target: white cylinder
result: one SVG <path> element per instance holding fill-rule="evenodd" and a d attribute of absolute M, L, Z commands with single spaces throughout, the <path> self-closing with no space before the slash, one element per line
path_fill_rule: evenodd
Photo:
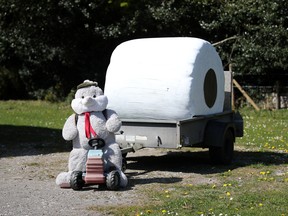
<path fill-rule="evenodd" d="M 158 38 L 138 39 L 125 42 L 121 44 L 113 51 L 108 69 L 107 69 L 104 93 L 108 98 L 108 108 L 114 109 L 122 119 L 144 119 L 167 120 L 178 120 L 189 119 L 196 115 L 203 115 L 217 113 L 223 111 L 224 97 L 224 74 L 221 60 L 215 49 L 209 42 L 196 38 Z"/>

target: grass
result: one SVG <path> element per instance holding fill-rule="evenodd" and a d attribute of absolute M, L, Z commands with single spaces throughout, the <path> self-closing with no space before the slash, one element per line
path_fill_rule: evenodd
<path fill-rule="evenodd" d="M 280 151 L 288 153 L 288 110 L 269 111 L 265 110 L 258 112 L 247 108 L 242 110 L 241 110 L 245 125 L 244 134 L 246 135 L 242 138 L 238 139 L 237 145 L 246 147 L 250 149 L 254 148 L 257 150 L 262 151 L 273 150 Z"/>
<path fill-rule="evenodd" d="M 35 127 L 47 128 L 52 129 L 62 129 L 64 123 L 67 117 L 73 113 L 73 112 L 69 104 L 61 103 L 51 103 L 40 101 L 0 101 L 0 125 L 26 126 Z"/>
<path fill-rule="evenodd" d="M 137 204 L 127 204 L 127 206 L 100 206 L 94 205 L 86 208 L 89 212 L 100 211 L 114 215 L 129 215 L 133 216 L 140 215 L 218 215 L 235 215 L 288 216 L 288 135 L 288 110 L 268 111 L 257 112 L 246 107 L 240 111 L 243 117 L 245 126 L 244 137 L 236 139 L 236 159 L 231 166 L 212 167 L 206 164 L 202 165 L 205 170 L 201 175 L 214 180 L 210 183 L 199 184 L 195 185 L 178 181 L 174 183 L 167 184 L 159 182 L 154 182 L 141 187 L 138 192 L 140 198 L 142 194 L 145 199 Z M 65 150 L 62 146 L 63 142 L 61 135 L 61 130 L 66 119 L 72 112 L 70 105 L 60 103 L 54 104 L 38 101 L 0 101 L 0 148 L 4 149 L 5 156 L 9 156 L 8 150 L 20 148 L 23 146 L 35 149 L 37 153 L 46 153 Z M 16 155 L 30 154 L 30 151 L 24 152 L 12 153 Z M 210 169 L 215 169 L 214 173 L 205 171 Z M 27 166 L 37 166 L 37 163 L 32 163 Z M 202 164 L 198 165 L 197 169 L 201 169 Z"/>
<path fill-rule="evenodd" d="M 40 101 L 0 101 L 0 138 L 1 136 L 0 145 L 0 155 L 11 156 L 26 155 L 66 151 L 69 149 L 70 145 L 64 142 L 61 134 L 61 130 L 64 124 L 66 119 L 72 112 L 70 105 L 63 103 L 51 103 Z"/>

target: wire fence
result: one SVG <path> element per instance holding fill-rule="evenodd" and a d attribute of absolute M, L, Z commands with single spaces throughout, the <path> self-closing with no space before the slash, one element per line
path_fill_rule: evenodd
<path fill-rule="evenodd" d="M 275 86 L 254 86 L 244 85 L 246 86 L 242 86 L 242 87 L 246 92 L 261 109 L 287 109 L 288 107 L 288 86 L 283 86 L 281 87 L 281 91 L 277 90 Z M 236 108 L 238 108 L 249 105 L 248 104 L 248 103 L 244 96 L 241 93 L 236 87 L 233 88 L 234 92 L 234 103 Z"/>

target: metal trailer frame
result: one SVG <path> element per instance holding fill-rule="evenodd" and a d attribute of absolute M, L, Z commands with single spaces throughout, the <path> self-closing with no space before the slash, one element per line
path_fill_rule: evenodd
<path fill-rule="evenodd" d="M 221 113 L 202 116 L 195 116 L 191 119 L 180 121 L 158 121 L 136 120 L 122 120 L 122 126 L 120 134 L 116 134 L 116 140 L 124 153 L 142 148 L 170 148 L 193 147 L 208 147 L 212 145 L 218 146 L 220 144 L 211 144 L 205 143 L 205 136 L 210 136 L 206 130 L 208 126 L 212 122 L 217 122 L 228 126 L 232 130 L 235 137 L 243 137 L 243 122 L 240 114 L 230 111 Z M 220 133 L 222 129 L 219 127 L 214 128 L 216 133 Z"/>
<path fill-rule="evenodd" d="M 224 110 L 223 112 L 209 115 L 194 116 L 190 119 L 182 120 L 178 121 L 174 120 L 161 120 L 139 119 L 122 119 L 122 125 L 120 133 L 116 134 L 116 141 L 120 146 L 124 155 L 129 152 L 133 152 L 142 148 L 170 148 L 193 147 L 209 148 L 210 157 L 213 163 L 229 164 L 232 161 L 234 148 L 235 137 L 243 137 L 243 120 L 240 113 L 233 111 L 231 106 L 232 88 L 232 77 L 231 72 L 225 70 L 225 93 Z"/>

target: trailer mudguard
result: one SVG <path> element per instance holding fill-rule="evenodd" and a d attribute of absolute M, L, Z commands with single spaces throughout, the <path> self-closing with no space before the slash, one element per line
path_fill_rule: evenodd
<path fill-rule="evenodd" d="M 231 123 L 216 121 L 209 121 L 207 124 L 205 131 L 204 140 L 204 146 L 207 147 L 225 147 L 223 146 L 225 143 L 225 135 L 226 137 L 227 130 L 231 130 L 233 137 L 233 142 L 235 142 L 235 126 L 231 121 Z"/>

